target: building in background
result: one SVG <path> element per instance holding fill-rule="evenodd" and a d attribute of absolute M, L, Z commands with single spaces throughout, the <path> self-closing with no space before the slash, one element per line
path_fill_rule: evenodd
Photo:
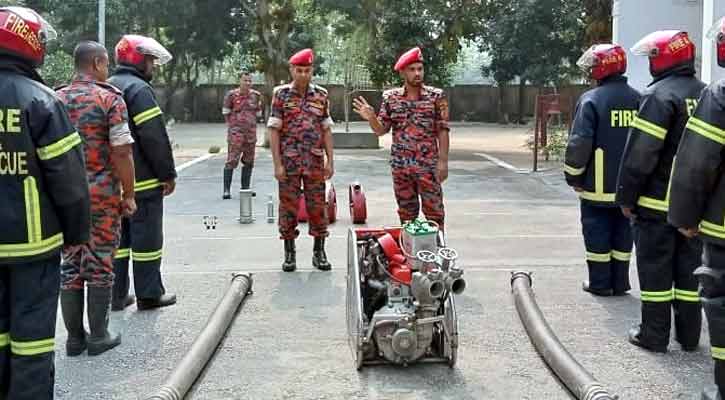
<path fill-rule="evenodd" d="M 719 0 L 613 0 L 613 42 L 621 45 L 627 49 L 629 62 L 628 73 L 632 85 L 639 90 L 643 89 L 651 80 L 648 68 L 648 62 L 646 58 L 632 56 L 629 50 L 640 38 L 653 31 L 671 29 L 684 30 L 688 32 L 691 38 L 697 44 L 697 57 L 696 64 L 699 78 L 708 83 L 725 77 L 725 71 L 717 66 L 714 44 L 705 35 L 714 22 L 725 15 L 725 1 Z"/>

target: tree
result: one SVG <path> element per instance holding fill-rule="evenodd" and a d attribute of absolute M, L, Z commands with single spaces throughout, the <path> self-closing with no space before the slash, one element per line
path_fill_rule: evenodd
<path fill-rule="evenodd" d="M 538 85 L 559 84 L 579 74 L 575 64 L 583 49 L 584 24 L 583 19 L 583 9 L 581 3 L 565 0 L 492 0 L 488 2 L 481 38 L 481 49 L 491 55 L 491 63 L 483 68 L 484 75 L 491 76 L 501 86 L 517 78 L 519 85 L 519 102 L 518 123 L 523 121 L 523 91 L 527 82 Z"/>
<path fill-rule="evenodd" d="M 422 48 L 426 61 L 426 80 L 437 85 L 444 85 L 450 82 L 450 67 L 456 60 L 463 39 L 474 37 L 477 29 L 477 16 L 483 6 L 481 1 L 469 0 L 404 0 L 393 2 L 387 2 L 379 0 L 315 0 L 316 7 L 320 9 L 335 10 L 350 17 L 336 28 L 342 33 L 349 33 L 358 28 L 364 29 L 367 39 L 367 44 L 365 65 L 370 73 L 372 81 L 379 87 L 396 83 L 399 78 L 391 68 L 401 53 L 417 45 Z"/>
<path fill-rule="evenodd" d="M 612 41 L 612 0 L 584 0 L 586 32 L 586 44 L 605 43 Z"/>

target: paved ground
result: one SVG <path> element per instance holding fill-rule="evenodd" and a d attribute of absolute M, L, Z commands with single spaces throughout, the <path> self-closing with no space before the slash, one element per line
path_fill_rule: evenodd
<path fill-rule="evenodd" d="M 220 200 L 223 154 L 182 171 L 176 194 L 167 200 L 164 276 L 167 288 L 179 295 L 179 305 L 158 311 L 138 313 L 134 307 L 112 315 L 112 327 L 123 332 L 123 346 L 99 357 L 66 358 L 61 350 L 66 332 L 58 322 L 57 395 L 59 399 L 142 399 L 154 390 L 186 352 L 226 288 L 232 271 L 255 272 L 254 294 L 248 298 L 211 365 L 189 395 L 189 399 L 443 399 L 566 399 L 570 398 L 536 354 L 517 317 L 508 285 L 511 270 L 533 270 L 535 295 L 547 319 L 574 356 L 621 399 L 695 399 L 694 393 L 711 377 L 706 333 L 700 351 L 688 355 L 673 344 L 668 355 L 651 355 L 630 346 L 624 339 L 627 329 L 638 320 L 638 290 L 625 298 L 595 299 L 578 289 L 584 275 L 577 200 L 563 184 L 558 170 L 535 174 L 516 173 L 497 166 L 476 153 L 490 153 L 515 166 L 526 169 L 515 143 L 526 136 L 526 130 L 470 125 L 455 127 L 449 180 L 445 185 L 449 244 L 458 249 L 466 269 L 467 291 L 458 299 L 462 341 L 456 369 L 441 365 L 412 366 L 407 368 L 373 367 L 355 371 L 345 337 L 345 236 L 351 220 L 345 207 L 347 183 L 358 178 L 367 192 L 370 227 L 397 223 L 385 150 L 337 151 L 334 182 L 340 195 L 339 221 L 333 226 L 328 253 L 335 270 L 325 274 L 310 267 L 312 240 L 304 234 L 298 242 L 300 269 L 292 274 L 280 272 L 281 246 L 274 224 L 268 224 L 264 217 L 266 194 L 275 192 L 269 152 L 260 148 L 255 177 L 257 223 L 239 226 L 237 195 L 230 201 Z M 178 125 L 173 133 L 180 161 L 203 154 L 210 144 L 224 144 L 220 125 Z M 202 217 L 215 215 L 220 223 L 215 230 L 206 230 Z"/>

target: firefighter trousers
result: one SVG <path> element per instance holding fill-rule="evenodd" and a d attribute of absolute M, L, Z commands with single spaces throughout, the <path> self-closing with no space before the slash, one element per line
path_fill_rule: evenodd
<path fill-rule="evenodd" d="M 725 247 L 713 244 L 705 243 L 703 247 L 703 266 L 696 271 L 696 275 L 699 279 L 701 287 L 700 297 L 707 318 L 711 347 L 711 354 L 714 361 L 714 382 L 718 386 L 721 396 L 725 394 Z"/>
<path fill-rule="evenodd" d="M 699 239 L 689 239 L 678 232 L 676 228 L 663 221 L 638 217 L 634 224 L 634 237 L 636 248 L 637 266 L 641 292 L 641 341 L 654 346 L 665 346 L 669 345 L 672 309 L 674 313 L 675 325 L 675 339 L 684 347 L 695 347 L 699 343 L 701 328 L 702 312 L 697 290 L 698 286 L 694 271 L 701 263 L 702 245 Z"/>
<path fill-rule="evenodd" d="M 123 219 L 121 230 L 121 240 L 120 245 L 114 257 L 114 270 L 115 278 L 113 292 L 113 299 L 117 302 L 121 302 L 128 295 L 130 283 L 129 276 L 129 260 L 133 260 L 133 273 L 135 293 L 138 299 L 156 299 L 165 293 L 160 270 L 163 251 L 163 195 L 159 193 L 147 198 L 137 199 L 137 211 L 132 217 Z"/>
<path fill-rule="evenodd" d="M 57 255 L 49 258 L 24 264 L 0 265 L 0 399 L 25 400 L 39 400 L 54 399 L 54 357 L 56 318 L 60 285 L 60 257 Z"/>
<path fill-rule="evenodd" d="M 581 202 L 581 222 L 586 251 L 586 257 L 588 268 L 589 284 L 592 289 L 600 289 L 604 290 L 611 289 L 618 294 L 624 293 L 630 289 L 629 274 L 629 267 L 633 243 L 630 220 L 623 216 L 618 207 L 606 207 L 592 205 L 586 202 Z"/>

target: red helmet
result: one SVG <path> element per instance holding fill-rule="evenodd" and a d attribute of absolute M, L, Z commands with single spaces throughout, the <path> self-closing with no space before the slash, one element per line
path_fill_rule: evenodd
<path fill-rule="evenodd" d="M 717 55 L 718 65 L 725 68 L 725 17 L 723 17 L 712 26 L 709 31 L 707 35 L 708 38 L 716 41 Z"/>
<path fill-rule="evenodd" d="M 30 9 L 22 7 L 0 7 L 0 52 L 4 54 L 8 54 L 19 57 L 31 63 L 33 67 L 40 67 L 43 63 L 46 49 L 45 45 L 47 41 L 55 39 L 57 35 L 56 31 L 37 13 Z"/>
<path fill-rule="evenodd" d="M 589 73 L 591 78 L 595 80 L 602 80 L 610 76 L 626 72 L 627 64 L 626 54 L 624 50 L 621 46 L 612 44 L 598 44 L 590 47 L 580 58 L 577 62 L 577 66 Z"/>
<path fill-rule="evenodd" d="M 632 53 L 636 55 L 649 57 L 651 75 L 656 76 L 673 68 L 685 64 L 694 62 L 695 56 L 695 46 L 689 38 L 687 32 L 676 30 L 666 30 L 653 32 L 643 38 L 631 48 Z"/>
<path fill-rule="evenodd" d="M 171 60 L 172 56 L 165 47 L 152 38 L 138 35 L 124 35 L 115 47 L 115 58 L 117 64 L 121 64 L 135 66 L 141 66 L 144 62 L 146 56 L 150 56 L 155 58 L 154 62 L 157 66 L 165 64 Z"/>

